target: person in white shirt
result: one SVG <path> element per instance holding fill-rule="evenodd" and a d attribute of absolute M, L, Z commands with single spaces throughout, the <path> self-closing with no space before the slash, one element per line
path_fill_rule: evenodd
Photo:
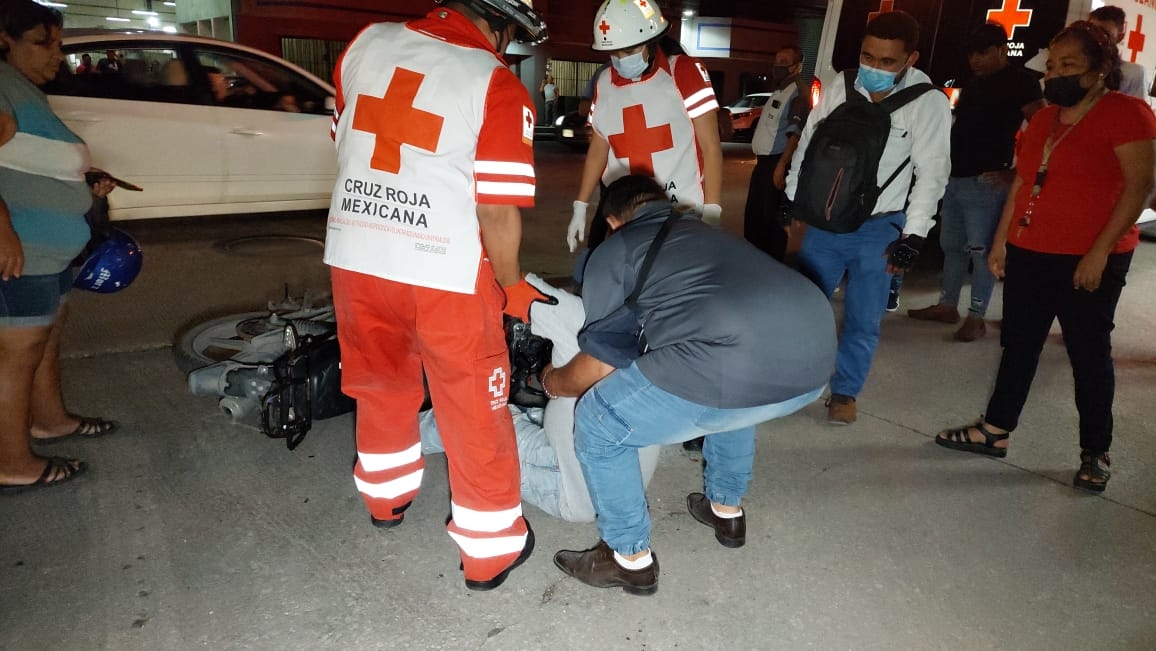
<path fill-rule="evenodd" d="M 778 261 L 783 261 L 788 243 L 786 225 L 781 223 L 780 217 L 787 172 L 810 108 L 807 95 L 802 89 L 799 75 L 803 60 L 802 50 L 796 45 L 789 45 L 776 53 L 772 74 L 775 89 L 762 108 L 762 112 L 752 138 L 752 150 L 758 160 L 750 180 L 744 216 L 744 238 Z"/>
<path fill-rule="evenodd" d="M 1125 94 L 1147 101 L 1150 93 L 1150 88 L 1147 82 L 1145 69 L 1142 65 L 1122 60 L 1119 69 L 1120 75 L 1118 91 Z M 1105 30 L 1115 43 L 1121 43 L 1126 33 L 1126 13 L 1120 7 L 1108 5 L 1092 11 L 1088 17 L 1088 21 Z M 1025 67 L 1040 73 L 1046 73 L 1046 63 L 1049 52 L 1047 48 L 1041 48 L 1037 54 L 1025 63 Z M 1156 91 L 1156 84 L 1151 88 Z"/>
<path fill-rule="evenodd" d="M 846 275 L 844 322 L 839 340 L 835 375 L 831 379 L 827 421 L 845 425 L 857 420 L 856 397 L 864 386 L 879 337 L 880 325 L 887 300 L 891 275 L 910 267 L 932 225 L 938 201 L 943 196 L 950 172 L 950 108 L 944 94 L 931 90 L 891 114 L 891 131 L 878 166 L 878 183 L 881 187 L 898 168 L 900 172 L 879 196 L 870 219 L 853 232 L 839 234 L 815 228 L 807 229 L 799 256 L 800 267 L 829 297 Z M 927 75 L 913 67 L 918 60 L 919 27 L 915 19 L 903 11 L 882 13 L 870 22 L 862 42 L 859 70 L 841 73 L 856 76 L 855 91 L 877 103 L 901 89 L 929 81 Z M 818 124 L 847 99 L 844 79 L 825 84 L 824 93 L 805 125 L 788 174 L 786 194 L 794 202 L 808 146 Z"/>

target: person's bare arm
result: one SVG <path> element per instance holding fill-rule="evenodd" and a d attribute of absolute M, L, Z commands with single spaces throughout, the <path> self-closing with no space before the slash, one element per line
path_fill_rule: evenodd
<path fill-rule="evenodd" d="M 993 241 L 988 257 L 989 270 L 998 278 L 1003 278 L 1005 274 L 1006 248 L 1009 230 L 1014 217 L 1015 204 L 1016 198 L 1022 186 L 1022 180 L 1019 176 L 1015 176 L 1011 184 L 1003 210 L 1002 216 L 994 234 Z"/>
<path fill-rule="evenodd" d="M 776 188 L 781 191 L 786 189 L 786 183 L 787 171 L 797 148 L 801 135 L 797 133 L 793 133 L 787 136 L 787 142 L 783 153 L 779 160 L 773 173 L 773 182 Z"/>
<path fill-rule="evenodd" d="M 1116 244 L 1137 221 L 1153 189 L 1156 154 L 1154 147 L 1156 140 L 1145 139 L 1116 146 L 1115 150 L 1125 182 L 1123 191 L 1113 210 L 1111 217 L 1094 242 L 1088 253 L 1084 255 L 1077 267 L 1073 279 L 1073 287 L 1093 291 L 1098 289 L 1107 260 Z"/>
<path fill-rule="evenodd" d="M 24 261 L 22 245 L 12 226 L 10 213 L 4 200 L 0 196 L 0 278 L 6 281 L 14 277 L 18 277 L 22 274 Z M 11 114 L 4 112 L 0 112 L 0 146 L 4 145 L 13 138 L 17 130 L 17 123 Z"/>
<path fill-rule="evenodd" d="M 722 164 L 723 158 L 717 120 L 717 111 L 712 110 L 692 119 L 696 139 L 703 156 L 703 178 L 704 204 L 720 204 L 722 188 Z"/>
<path fill-rule="evenodd" d="M 564 366 L 556 368 L 550 365 L 545 368 L 541 376 L 541 382 L 547 394 L 553 397 L 578 397 L 585 393 L 589 388 L 614 371 L 614 367 L 584 352 L 580 352 Z"/>
<path fill-rule="evenodd" d="M 610 148 L 608 141 L 596 131 L 592 130 L 591 137 L 584 164 L 578 192 L 576 199 L 583 202 L 589 202 L 607 164 Z"/>
<path fill-rule="evenodd" d="M 511 205 L 479 204 L 477 211 L 482 243 L 493 268 L 498 282 L 504 287 L 519 283 L 522 279 L 519 260 L 519 254 L 522 232 L 521 214 L 518 207 Z"/>

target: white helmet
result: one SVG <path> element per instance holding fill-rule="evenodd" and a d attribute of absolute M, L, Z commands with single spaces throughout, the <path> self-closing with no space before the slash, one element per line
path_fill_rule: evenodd
<path fill-rule="evenodd" d="M 597 51 L 612 51 L 630 48 L 656 39 L 664 34 L 670 26 L 656 0 L 605 0 L 596 15 L 593 30 L 593 49 Z"/>
<path fill-rule="evenodd" d="M 480 15 L 487 17 L 494 17 L 512 22 L 517 28 L 515 38 L 518 42 L 537 45 L 547 40 L 548 35 L 546 23 L 533 8 L 532 0 L 463 0 L 464 3 Z M 450 0 L 436 0 L 437 4 L 444 4 Z"/>

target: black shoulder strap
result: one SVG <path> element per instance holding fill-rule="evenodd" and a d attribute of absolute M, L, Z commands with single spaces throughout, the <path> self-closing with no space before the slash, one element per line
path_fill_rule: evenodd
<path fill-rule="evenodd" d="M 855 98 L 866 100 L 863 96 L 859 94 L 855 88 L 855 83 L 858 75 L 857 71 L 848 70 L 840 73 L 844 80 L 845 88 L 846 101 L 850 101 Z"/>
<path fill-rule="evenodd" d="M 632 309 L 637 308 L 637 300 L 648 277 L 652 266 L 660 248 L 672 229 L 675 222 L 683 216 L 676 210 L 671 216 L 666 219 L 649 248 L 641 266 L 632 292 L 623 303 Z"/>
<path fill-rule="evenodd" d="M 937 88 L 929 83 L 920 83 L 897 92 L 884 99 L 880 104 L 883 108 L 887 109 L 888 113 L 893 113 L 913 101 L 927 92 Z"/>

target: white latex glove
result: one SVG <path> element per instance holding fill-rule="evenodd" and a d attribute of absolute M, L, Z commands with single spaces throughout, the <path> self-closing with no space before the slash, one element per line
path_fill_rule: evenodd
<path fill-rule="evenodd" d="M 576 199 L 573 203 L 573 216 L 568 226 L 566 240 L 571 253 L 575 252 L 579 242 L 584 241 L 586 224 L 588 203 Z"/>
<path fill-rule="evenodd" d="M 706 223 L 713 226 L 719 226 L 721 223 L 721 215 L 722 209 L 720 205 L 716 204 L 707 204 L 703 206 L 702 215 L 702 220 Z"/>

